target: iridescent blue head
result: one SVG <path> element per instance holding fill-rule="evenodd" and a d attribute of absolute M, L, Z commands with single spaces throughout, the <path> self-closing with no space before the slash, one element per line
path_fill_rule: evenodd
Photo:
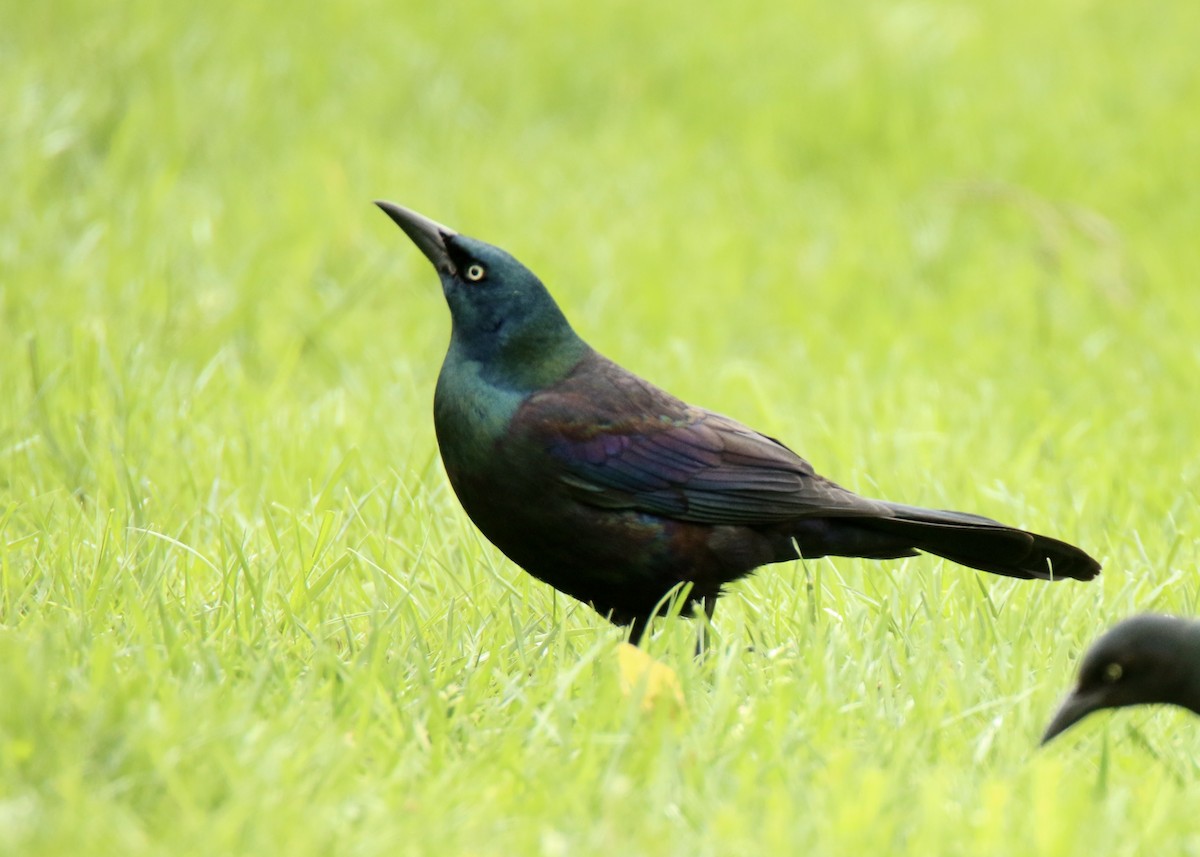
<path fill-rule="evenodd" d="M 465 235 L 399 205 L 379 200 L 376 204 L 392 218 L 425 255 L 437 270 L 452 317 L 452 350 L 459 349 L 461 358 L 518 369 L 533 369 L 540 363 L 561 364 L 569 355 L 576 361 L 586 347 L 577 337 L 556 303 L 537 276 L 504 250 Z"/>

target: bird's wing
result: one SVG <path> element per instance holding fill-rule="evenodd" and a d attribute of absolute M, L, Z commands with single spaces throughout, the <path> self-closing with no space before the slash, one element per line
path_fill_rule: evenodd
<path fill-rule="evenodd" d="M 580 502 L 603 508 L 636 510 L 693 522 L 716 524 L 764 524 L 805 517 L 890 516 L 885 505 L 859 496 L 816 474 L 810 464 L 779 442 L 726 417 L 681 404 L 678 412 L 650 417 L 640 415 L 606 422 L 553 420 L 540 422 L 543 444 L 560 468 L 559 478 Z"/>

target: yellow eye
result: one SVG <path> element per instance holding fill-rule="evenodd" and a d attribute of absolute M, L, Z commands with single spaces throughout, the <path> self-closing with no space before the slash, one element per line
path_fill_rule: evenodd
<path fill-rule="evenodd" d="M 1104 671 L 1103 678 L 1106 683 L 1113 683 L 1121 679 L 1123 675 L 1123 668 L 1121 664 L 1114 662 L 1107 665 Z"/>
<path fill-rule="evenodd" d="M 477 282 L 483 279 L 486 273 L 484 268 L 478 264 L 471 264 L 466 271 L 466 276 L 468 280 Z"/>

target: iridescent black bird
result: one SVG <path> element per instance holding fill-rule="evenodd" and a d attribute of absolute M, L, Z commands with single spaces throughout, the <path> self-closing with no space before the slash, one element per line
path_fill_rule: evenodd
<path fill-rule="evenodd" d="M 672 587 L 691 582 L 690 601 L 711 610 L 724 585 L 767 563 L 832 555 L 881 559 L 907 557 L 925 551 L 977 569 L 1017 578 L 1091 580 L 1100 564 L 1075 546 L 970 514 L 926 509 L 863 498 L 816 474 L 811 465 L 781 443 L 724 416 L 687 404 L 600 355 L 578 336 L 540 280 L 506 251 L 463 235 L 398 205 L 378 202 L 437 269 L 452 318 L 451 338 L 434 397 L 435 430 L 447 475 L 467 514 L 489 540 L 529 574 L 592 606 L 615 623 L 632 625 L 635 642 Z"/>
<path fill-rule="evenodd" d="M 1042 738 L 1043 745 L 1093 712 L 1102 709 L 1155 703 L 1176 705 L 1200 714 L 1200 623 L 1173 616 L 1149 614 L 1127 618 L 1097 639 L 1082 659 L 1077 686 L 1061 705 Z"/>

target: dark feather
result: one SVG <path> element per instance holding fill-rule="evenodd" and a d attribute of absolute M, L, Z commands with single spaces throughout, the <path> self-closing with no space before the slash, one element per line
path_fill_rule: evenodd
<path fill-rule="evenodd" d="M 574 441 L 581 429 L 561 422 L 542 423 L 550 451 L 562 467 L 561 477 L 581 502 L 671 516 L 687 521 L 711 524 L 770 524 L 807 516 L 855 517 L 887 514 L 885 505 L 864 499 L 815 474 L 809 464 L 782 445 L 726 417 L 696 408 L 685 408 L 686 419 L 650 427 L 642 420 L 608 426 L 601 436 Z"/>

